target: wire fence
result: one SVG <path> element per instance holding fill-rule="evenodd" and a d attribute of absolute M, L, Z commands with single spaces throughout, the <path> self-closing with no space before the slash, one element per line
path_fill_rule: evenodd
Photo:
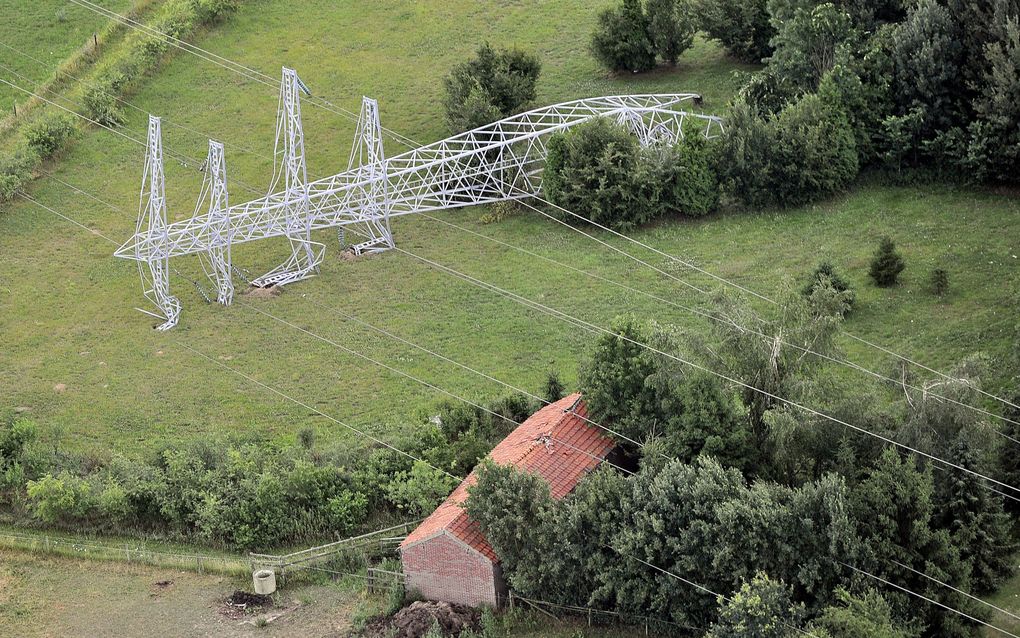
<path fill-rule="evenodd" d="M 340 566 L 349 570 L 352 566 L 367 567 L 371 559 L 383 557 L 393 554 L 400 543 L 406 536 L 420 521 L 410 521 L 405 523 L 319 546 L 281 555 L 273 555 L 253 553 L 249 554 L 249 562 L 252 569 L 262 568 L 271 569 L 280 575 L 281 581 L 285 583 L 288 574 L 299 570 L 330 571 L 322 568 L 323 565 Z M 342 573 L 339 569 L 332 573 Z"/>
<path fill-rule="evenodd" d="M 119 544 L 100 543 L 92 540 L 84 541 L 46 535 L 31 535 L 0 532 L 0 547 L 41 554 L 99 561 L 113 561 L 132 564 L 138 564 L 207 573 L 234 575 L 247 575 L 251 566 L 244 556 L 211 555 L 151 549 L 135 542 L 127 542 Z"/>
<path fill-rule="evenodd" d="M 564 616 L 569 616 L 579 620 L 586 620 L 589 627 L 595 625 L 617 625 L 643 629 L 644 635 L 654 635 L 660 633 L 674 634 L 679 630 L 704 633 L 703 628 L 644 615 L 632 614 L 575 605 L 561 604 L 523 597 L 517 594 L 509 593 L 507 601 L 510 609 L 514 608 L 516 603 L 523 602 L 532 608 L 557 620 Z"/>

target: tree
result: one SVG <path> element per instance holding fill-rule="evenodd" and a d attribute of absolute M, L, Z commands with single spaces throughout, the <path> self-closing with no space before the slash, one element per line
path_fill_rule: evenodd
<path fill-rule="evenodd" d="M 879 247 L 870 263 L 869 274 L 876 285 L 880 287 L 890 287 L 897 283 L 899 275 L 905 268 L 905 264 L 901 256 L 896 250 L 895 244 L 891 238 L 885 236 L 881 241 Z"/>
<path fill-rule="evenodd" d="M 837 604 L 825 608 L 817 619 L 808 626 L 808 634 L 831 638 L 916 638 L 918 631 L 897 626 L 893 620 L 891 607 L 884 597 L 874 590 L 869 589 L 856 596 L 840 587 L 836 592 Z"/>
<path fill-rule="evenodd" d="M 1010 401 L 1013 405 L 1005 405 L 1003 409 L 1003 415 L 1007 420 L 1001 425 L 1004 436 L 998 445 L 997 455 L 1002 481 L 1013 486 L 1020 486 L 1020 454 L 1016 453 L 1015 444 L 1009 439 L 1020 440 L 1020 408 L 1014 407 L 1014 405 L 1020 405 L 1020 378 L 1015 377 L 1012 381 L 1014 389 L 1010 397 Z M 1020 514 L 1020 503 L 1011 499 L 1005 503 L 1008 510 L 1015 515 Z M 1020 341 L 1018 341 L 1016 347 L 1020 347 Z"/>
<path fill-rule="evenodd" d="M 769 11 L 776 33 L 771 42 L 774 52 L 768 61 L 770 70 L 795 85 L 807 90 L 816 90 L 821 79 L 836 63 L 838 53 L 856 39 L 850 15 L 841 8 L 831 3 L 805 6 L 802 0 L 769 0 Z"/>
<path fill-rule="evenodd" d="M 965 471 L 948 472 L 941 482 L 945 485 L 940 503 L 939 517 L 942 527 L 949 530 L 954 545 L 959 548 L 961 559 L 970 564 L 973 587 L 977 593 L 990 593 L 1012 572 L 1011 555 L 1016 548 L 1011 538 L 1010 520 L 1004 511 L 1001 499 L 982 487 L 980 479 Z M 975 456 L 966 439 L 960 439 L 949 459 L 956 465 L 971 470 L 976 468 Z"/>
<path fill-rule="evenodd" d="M 970 123 L 967 156 L 964 166 L 972 171 L 976 180 L 990 179 L 1016 182 L 1020 171 L 1020 131 L 1016 125 L 1020 118 L 1020 17 L 1014 13 L 1011 17 L 1000 12 L 990 24 L 998 25 L 998 38 L 984 46 L 984 55 L 987 65 L 980 83 L 983 88 L 974 105 L 976 119 Z"/>
<path fill-rule="evenodd" d="M 599 423 L 612 423 L 624 436 L 641 441 L 660 421 L 655 390 L 645 382 L 657 370 L 649 352 L 641 345 L 649 342 L 651 331 L 632 316 L 614 318 L 611 328 L 612 334 L 603 334 L 597 338 L 593 348 L 579 368 L 579 384 L 591 417 Z"/>
<path fill-rule="evenodd" d="M 973 603 L 918 574 L 922 573 L 960 589 L 967 589 L 967 565 L 960 558 L 958 549 L 953 545 L 949 532 L 932 526 L 935 512 L 932 471 L 929 464 L 918 470 L 918 461 L 910 456 L 902 458 L 892 446 L 885 449 L 872 470 L 850 493 L 850 516 L 867 551 L 865 569 L 885 579 L 957 609 L 972 610 Z M 887 597 L 897 617 L 912 618 L 928 627 L 926 635 L 939 636 L 969 636 L 969 629 L 954 613 L 916 607 L 916 598 L 897 592 L 887 592 Z M 897 566 L 897 562 L 910 568 Z"/>
<path fill-rule="evenodd" d="M 592 53 L 600 63 L 611 70 L 637 72 L 649 70 L 655 66 L 655 49 L 649 36 L 649 20 L 642 7 L 641 0 L 623 0 L 619 7 L 609 7 L 600 12 L 596 28 L 592 36 L 590 45 Z"/>
<path fill-rule="evenodd" d="M 725 469 L 712 458 L 702 457 L 690 466 L 674 460 L 661 466 L 645 468 L 631 480 L 631 495 L 626 501 L 622 519 L 632 522 L 620 530 L 612 544 L 621 557 L 616 568 L 602 573 L 603 585 L 596 593 L 596 600 L 615 600 L 622 611 L 653 613 L 675 622 L 704 624 L 716 616 L 714 601 L 682 582 L 659 574 L 629 557 L 640 559 L 718 592 L 734 590 L 761 570 L 789 583 L 810 609 L 827 603 L 837 578 L 829 566 L 834 557 L 848 558 L 858 554 L 852 526 L 846 515 L 846 486 L 837 476 L 796 490 L 761 480 L 749 487 L 737 470 Z"/>
<path fill-rule="evenodd" d="M 759 63 L 771 54 L 770 42 L 775 32 L 770 22 L 765 0 L 695 0 L 695 10 L 700 19 L 702 29 L 708 33 L 710 37 L 719 41 L 735 56 L 746 62 Z"/>
<path fill-rule="evenodd" d="M 447 121 L 454 132 L 467 131 L 519 112 L 535 99 L 537 81 L 541 71 L 541 63 L 534 54 L 514 49 L 496 49 L 485 42 L 478 50 L 475 58 L 454 66 L 444 80 L 446 95 L 444 101 Z"/>
<path fill-rule="evenodd" d="M 649 384 L 655 388 L 660 406 L 659 410 L 666 421 L 663 431 L 665 453 L 688 463 L 702 454 L 714 457 L 724 465 L 737 468 L 746 473 L 757 465 L 757 456 L 752 434 L 747 422 L 737 410 L 735 397 L 717 377 L 698 372 L 683 373 L 679 379 L 664 370 L 673 367 L 661 361 L 661 370 L 649 378 Z"/>
<path fill-rule="evenodd" d="M 765 414 L 781 404 L 774 396 L 795 400 L 806 392 L 810 383 L 809 374 L 820 363 L 817 356 L 804 356 L 804 349 L 826 354 L 835 352 L 835 338 L 842 322 L 842 314 L 846 304 L 845 295 L 828 288 L 816 291 L 810 300 L 796 293 L 787 293 L 776 315 L 763 316 L 747 303 L 730 296 L 721 295 L 716 298 L 713 313 L 719 320 L 712 322 L 709 336 L 692 335 L 688 340 L 693 349 L 701 354 L 706 364 L 712 369 L 724 371 L 727 375 L 745 384 L 739 390 L 754 437 L 754 445 L 763 451 L 769 440 L 769 428 Z"/>
<path fill-rule="evenodd" d="M 653 146 L 642 155 L 644 163 L 650 166 L 650 175 L 643 178 L 650 192 L 645 198 L 653 207 L 650 217 L 656 217 L 667 214 L 676 214 L 692 217 L 700 217 L 712 212 L 718 207 L 720 196 L 720 186 L 713 162 L 713 148 L 703 136 L 691 133 L 672 146 Z"/>
<path fill-rule="evenodd" d="M 758 572 L 750 582 L 746 582 L 727 599 L 719 598 L 720 610 L 719 619 L 706 634 L 706 638 L 790 638 L 802 634 L 801 626 L 804 614 L 803 606 L 793 603 L 789 590 L 782 581 L 772 580 L 766 573 Z"/>
<path fill-rule="evenodd" d="M 469 515 L 476 522 L 500 559 L 509 585 L 515 591 L 523 595 L 540 597 L 547 592 L 556 591 L 561 584 L 561 575 L 546 569 L 546 560 L 555 550 L 555 505 L 546 482 L 534 474 L 522 472 L 510 465 L 500 466 L 488 459 L 476 468 L 477 483 L 468 488 L 469 495 L 464 507 Z"/>
<path fill-rule="evenodd" d="M 682 54 L 691 46 L 696 28 L 691 0 L 647 0 L 646 4 L 649 37 L 656 53 L 667 63 L 674 65 Z"/>
<path fill-rule="evenodd" d="M 960 42 L 956 25 L 949 10 L 934 0 L 919 0 L 910 10 L 906 20 L 897 27 L 892 46 L 894 96 L 898 102 L 900 115 L 916 109 L 923 113 L 921 128 L 922 139 L 930 138 L 936 130 L 945 130 L 961 120 L 958 103 Z"/>

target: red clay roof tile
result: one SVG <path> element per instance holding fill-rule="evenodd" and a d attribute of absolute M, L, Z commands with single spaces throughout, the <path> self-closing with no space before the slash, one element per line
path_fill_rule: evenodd
<path fill-rule="evenodd" d="M 520 425 L 493 449 L 488 456 L 499 465 L 512 465 L 523 471 L 535 473 L 548 483 L 553 498 L 560 499 L 570 493 L 585 474 L 596 468 L 615 446 L 615 442 L 582 419 L 588 414 L 579 394 L 572 394 L 539 410 Z M 494 562 L 498 562 L 497 556 L 482 533 L 478 524 L 469 517 L 463 507 L 468 495 L 468 488 L 478 482 L 474 470 L 427 519 L 423 521 L 400 545 L 404 548 L 445 532 L 467 544 Z"/>

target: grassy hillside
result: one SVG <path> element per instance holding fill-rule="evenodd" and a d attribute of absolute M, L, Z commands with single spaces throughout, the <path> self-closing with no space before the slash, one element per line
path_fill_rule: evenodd
<path fill-rule="evenodd" d="M 26 202 L 0 211 L 0 419 L 23 411 L 37 420 L 44 437 L 100 453 L 136 453 L 184 438 L 229 433 L 291 438 L 304 426 L 316 427 L 325 445 L 358 450 L 363 440 L 187 351 L 185 344 L 343 420 L 386 438 L 412 429 L 418 410 L 442 395 L 256 312 L 267 312 L 461 395 L 476 398 L 502 393 L 501 387 L 345 321 L 340 309 L 530 391 L 554 368 L 570 380 L 588 337 L 575 328 L 443 274 L 404 254 L 394 252 L 353 262 L 340 260 L 330 233 L 317 238 L 331 244 L 321 275 L 269 300 L 240 299 L 229 309 L 204 304 L 193 286 L 177 277 L 172 285 L 186 306 L 180 327 L 167 335 L 150 330 L 153 320 L 132 309 L 143 304 L 134 265 L 111 258 L 112 245 Z M 860 303 L 850 322 L 855 332 L 943 367 L 977 349 L 1004 354 L 1015 322 L 1020 202 L 1007 196 L 937 187 L 899 188 L 863 184 L 844 197 L 793 211 L 725 215 L 697 222 L 668 222 L 636 233 L 637 238 L 771 295 L 782 289 L 791 273 L 806 273 L 823 257 L 837 263 L 858 287 Z M 362 94 L 379 98 L 383 124 L 423 143 L 446 136 L 439 99 L 443 74 L 485 40 L 536 49 L 544 63 L 538 103 L 598 94 L 640 91 L 698 91 L 706 95 L 706 109 L 719 110 L 738 85 L 735 65 L 714 45 L 700 40 L 675 69 L 637 77 L 613 77 L 596 67 L 585 48 L 598 4 L 564 0 L 530 2 L 261 0 L 245 3 L 238 14 L 197 42 L 203 47 L 276 76 L 282 63 L 296 67 L 313 92 L 356 112 Z M 172 123 L 216 136 L 227 144 L 232 202 L 248 199 L 241 182 L 262 186 L 269 180 L 276 91 L 186 54 L 174 57 L 131 102 L 163 117 L 166 148 L 195 158 L 205 155 L 205 139 Z M 598 324 L 626 310 L 654 319 L 702 325 L 681 313 L 426 219 L 401 219 L 393 228 L 400 247 Z M 143 150 L 125 139 L 94 130 L 48 170 L 120 208 L 116 211 L 45 178 L 33 185 L 32 196 L 120 243 L 133 232 Z M 529 214 L 491 225 L 481 225 L 479 209 L 442 213 L 441 218 L 543 255 L 692 304 L 700 302 L 692 293 L 545 219 Z M 318 176 L 344 167 L 354 123 L 306 104 L 304 114 L 309 169 Z M 897 239 L 909 264 L 901 287 L 880 291 L 866 284 L 866 265 L 877 239 L 886 233 Z M 191 215 L 201 174 L 167 159 L 167 189 L 172 220 Z M 245 245 L 235 250 L 235 264 L 257 274 L 283 260 L 286 241 Z M 954 293 L 939 301 L 926 292 L 927 273 L 936 263 L 949 269 Z M 144 136 L 144 115 L 129 110 L 125 132 Z M 176 267 L 195 278 L 198 262 L 181 260 Z M 872 352 L 864 352 L 867 365 L 885 366 Z M 390 154 L 402 150 L 388 140 Z"/>

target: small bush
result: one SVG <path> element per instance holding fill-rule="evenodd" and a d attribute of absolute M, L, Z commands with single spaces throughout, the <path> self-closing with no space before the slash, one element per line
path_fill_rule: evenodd
<path fill-rule="evenodd" d="M 481 216 L 480 221 L 484 224 L 498 223 L 516 215 L 521 212 L 521 207 L 516 201 L 510 200 L 505 200 L 490 204 L 486 213 Z"/>
<path fill-rule="evenodd" d="M 853 304 L 855 297 L 853 289 L 850 283 L 837 273 L 833 265 L 827 261 L 822 261 L 815 269 L 812 273 L 808 282 L 802 290 L 803 297 L 810 298 L 818 286 L 826 280 L 837 293 L 850 293 L 844 298 L 848 300 L 848 309 Z"/>
<path fill-rule="evenodd" d="M 875 284 L 880 287 L 890 287 L 897 283 L 899 275 L 905 268 L 905 264 L 902 258 L 896 250 L 894 242 L 890 238 L 886 237 L 881 240 L 880 245 L 871 262 L 869 273 Z"/>
<path fill-rule="evenodd" d="M 942 268 L 936 268 L 932 270 L 930 277 L 930 284 L 932 292 L 935 295 L 941 297 L 945 296 L 949 290 L 949 281 L 948 272 Z"/>
<path fill-rule="evenodd" d="M 302 448 L 309 450 L 314 446 L 315 440 L 315 431 L 309 427 L 305 427 L 300 430 L 298 434 L 298 441 Z"/>
<path fill-rule="evenodd" d="M 590 47 L 593 54 L 600 63 L 611 70 L 637 72 L 645 71 L 654 67 L 656 62 L 655 50 L 649 35 L 649 19 L 644 11 L 640 0 L 624 0 L 620 6 L 606 8 L 599 14 L 597 26 L 592 36 Z"/>
<path fill-rule="evenodd" d="M 74 138 L 79 134 L 74 117 L 69 114 L 60 113 L 42 117 L 27 128 L 25 132 L 25 138 L 29 148 L 42 158 L 49 158 L 61 150 Z"/>
<path fill-rule="evenodd" d="M 102 126 L 114 126 L 123 122 L 124 114 L 118 107 L 115 99 L 109 91 L 110 87 L 104 84 L 96 83 L 87 87 L 82 98 L 82 104 L 86 116 Z"/>

